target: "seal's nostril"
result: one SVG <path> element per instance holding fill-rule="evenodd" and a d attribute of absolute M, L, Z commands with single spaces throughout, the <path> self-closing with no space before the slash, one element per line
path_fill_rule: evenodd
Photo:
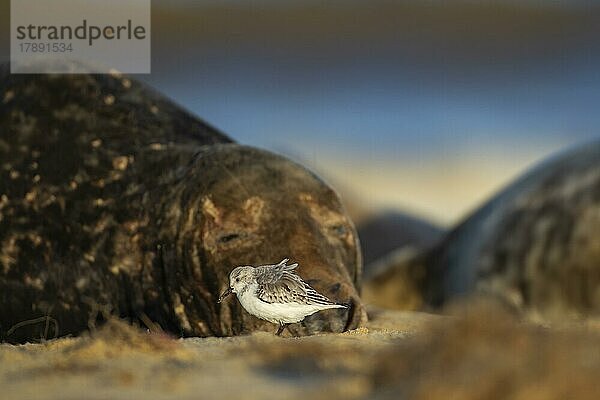
<path fill-rule="evenodd" d="M 354 319 L 355 316 L 356 306 L 355 302 L 353 298 L 351 298 L 344 304 L 348 306 L 347 311 L 347 321 L 345 326 L 344 327 L 344 331 L 347 331 L 351 329 L 355 328 L 354 323 L 355 323 Z"/>
<path fill-rule="evenodd" d="M 360 327 L 365 325 L 368 319 L 366 309 L 360 298 L 356 295 L 352 295 L 345 304 L 349 307 L 346 309 L 347 315 L 346 324 L 344 330 L 345 331 L 359 328 Z"/>

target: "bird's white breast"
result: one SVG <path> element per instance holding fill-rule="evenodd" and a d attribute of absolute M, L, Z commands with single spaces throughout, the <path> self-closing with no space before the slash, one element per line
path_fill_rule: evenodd
<path fill-rule="evenodd" d="M 330 308 L 339 308 L 342 306 L 336 305 L 307 305 L 296 303 L 268 303 L 261 300 L 256 296 L 258 286 L 253 284 L 242 293 L 237 295 L 240 303 L 247 312 L 257 317 L 273 323 L 294 323 L 302 321 L 305 317 L 318 311 Z"/>

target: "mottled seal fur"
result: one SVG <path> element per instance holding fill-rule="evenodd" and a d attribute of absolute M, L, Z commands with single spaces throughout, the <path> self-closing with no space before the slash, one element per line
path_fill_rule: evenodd
<path fill-rule="evenodd" d="M 272 331 L 272 325 L 247 315 L 235 301 L 220 305 L 215 302 L 227 284 L 227 277 L 233 266 L 276 262 L 286 257 L 301 264 L 297 272 L 314 287 L 331 298 L 352 305 L 348 311 L 327 311 L 309 318 L 293 332 L 300 335 L 320 331 L 340 331 L 358 326 L 366 317 L 357 292 L 361 268 L 356 232 L 333 189 L 301 166 L 272 153 L 240 145 L 151 90 L 123 76 L 70 75 L 10 75 L 2 73 L 0 89 L 0 339 L 18 342 L 81 332 L 108 315 L 115 315 L 186 336 L 234 335 L 261 329 Z"/>
<path fill-rule="evenodd" d="M 423 255 L 396 260 L 391 259 L 366 286 L 365 298 L 391 306 L 399 307 L 438 306 L 456 297 L 476 293 L 497 297 L 519 310 L 531 312 L 544 318 L 561 317 L 566 315 L 585 316 L 600 313 L 600 139 L 581 146 L 565 151 L 540 164 L 497 195 L 449 233 L 443 241 L 431 251 Z"/>

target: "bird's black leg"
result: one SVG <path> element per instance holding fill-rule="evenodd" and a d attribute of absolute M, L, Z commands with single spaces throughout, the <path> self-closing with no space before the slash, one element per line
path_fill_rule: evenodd
<path fill-rule="evenodd" d="M 276 333 L 277 336 L 280 336 L 283 331 L 287 326 L 289 324 L 285 324 L 281 322 L 279 323 L 279 327 Z"/>

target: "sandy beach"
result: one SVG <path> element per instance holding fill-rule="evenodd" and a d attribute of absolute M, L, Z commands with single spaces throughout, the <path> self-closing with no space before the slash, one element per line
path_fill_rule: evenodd
<path fill-rule="evenodd" d="M 479 399 L 500 398 L 523 399 L 595 398 L 595 385 L 600 366 L 600 330 L 579 324 L 560 328 L 542 327 L 516 321 L 501 309 L 488 305 L 475 305 L 452 317 L 420 313 L 370 309 L 371 322 L 366 327 L 340 334 L 323 334 L 299 338 L 280 338 L 264 331 L 241 337 L 179 339 L 145 331 L 115 320 L 98 330 L 79 338 L 67 338 L 36 344 L 0 345 L 0 384 L 3 399 L 187 399 L 211 398 L 280 399 L 392 398 L 397 399 Z"/>

